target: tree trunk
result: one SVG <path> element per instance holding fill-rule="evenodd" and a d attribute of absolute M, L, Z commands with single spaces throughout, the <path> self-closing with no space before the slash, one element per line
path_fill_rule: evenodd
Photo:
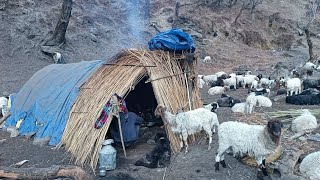
<path fill-rule="evenodd" d="M 53 46 L 58 45 L 64 42 L 65 42 L 65 36 L 69 21 L 71 15 L 72 5 L 72 0 L 63 0 L 62 8 L 61 10 L 59 19 L 52 36 L 45 44 L 47 46 Z"/>
<path fill-rule="evenodd" d="M 242 4 L 244 5 L 242 5 L 240 10 L 234 21 L 234 23 L 238 23 L 237 22 L 242 13 L 245 8 L 245 3 Z"/>
<path fill-rule="evenodd" d="M 314 58 L 313 50 L 313 46 L 310 36 L 310 32 L 308 28 L 306 26 L 305 30 L 306 38 L 307 38 L 307 42 L 309 50 L 309 60 L 313 60 Z"/>
<path fill-rule="evenodd" d="M 64 177 L 68 177 L 81 180 L 87 180 L 91 179 L 81 168 L 77 166 L 73 166 L 69 165 L 70 166 L 53 166 L 46 168 L 33 168 L 35 167 L 27 168 L 23 168 L 5 167 L 1 166 L 0 169 L 0 177 L 12 179 L 46 179 Z"/>

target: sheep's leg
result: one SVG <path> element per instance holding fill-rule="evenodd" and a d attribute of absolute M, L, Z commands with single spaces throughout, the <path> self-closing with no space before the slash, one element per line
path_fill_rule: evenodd
<path fill-rule="evenodd" d="M 205 130 L 209 137 L 209 141 L 208 150 L 212 149 L 211 148 L 212 138 L 212 134 L 211 127 L 203 129 Z"/>
<path fill-rule="evenodd" d="M 183 135 L 179 134 L 180 140 L 180 147 L 183 148 L 183 143 L 182 136 Z"/>
<path fill-rule="evenodd" d="M 268 176 L 268 173 L 266 168 L 265 159 L 264 157 L 257 157 L 256 160 L 257 164 L 259 165 L 258 170 L 257 177 L 259 180 L 263 180 L 263 176 Z"/>
<path fill-rule="evenodd" d="M 218 152 L 215 159 L 216 163 L 215 164 L 215 171 L 219 171 L 219 163 L 221 163 L 221 165 L 225 168 L 226 168 L 226 164 L 224 159 L 224 155 L 227 149 L 228 151 L 229 147 L 225 146 L 219 144 Z"/>
<path fill-rule="evenodd" d="M 216 126 L 213 126 L 212 132 L 213 132 L 214 135 L 216 131 Z"/>
<path fill-rule="evenodd" d="M 188 135 L 187 133 L 182 133 L 182 139 L 185 145 L 185 154 L 189 153 L 188 152 L 188 145 L 187 141 Z"/>

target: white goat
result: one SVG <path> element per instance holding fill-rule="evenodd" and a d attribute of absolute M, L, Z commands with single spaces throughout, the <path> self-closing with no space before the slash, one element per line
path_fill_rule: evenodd
<path fill-rule="evenodd" d="M 212 137 L 212 132 L 215 133 L 215 127 L 219 127 L 219 122 L 216 114 L 207 109 L 203 108 L 199 108 L 191 111 L 178 113 L 177 115 L 173 115 L 171 112 L 167 111 L 165 107 L 158 105 L 158 106 L 155 111 L 155 115 L 160 115 L 165 122 L 170 124 L 173 132 L 180 135 L 180 146 L 183 147 L 183 142 L 186 146 L 185 153 L 188 153 L 188 146 L 187 139 L 189 135 L 192 135 L 201 131 L 204 130 L 207 134 L 209 138 L 209 144 L 208 149 L 211 149 Z"/>

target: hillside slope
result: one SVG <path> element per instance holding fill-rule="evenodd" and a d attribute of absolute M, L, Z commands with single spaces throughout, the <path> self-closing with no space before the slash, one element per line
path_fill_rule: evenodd
<path fill-rule="evenodd" d="M 198 47 L 196 53 L 200 60 L 206 55 L 211 55 L 214 60 L 210 65 L 199 62 L 199 70 L 205 74 L 218 70 L 232 71 L 233 66 L 247 64 L 254 70 L 271 68 L 278 60 L 303 61 L 308 58 L 305 37 L 299 37 L 294 23 L 304 16 L 304 4 L 297 0 L 284 0 L 280 1 L 266 0 L 254 10 L 254 16 L 250 15 L 249 11 L 245 10 L 239 19 L 237 24 L 232 23 L 239 10 L 239 5 L 229 8 L 224 5 L 220 6 L 210 6 L 202 4 L 195 4 L 183 6 L 179 10 L 179 18 L 177 22 L 177 27 L 181 28 L 192 35 Z M 59 50 L 70 63 L 84 60 L 107 59 L 124 48 L 146 47 L 148 39 L 156 34 L 156 30 L 149 25 L 153 23 L 163 31 L 171 28 L 174 15 L 175 2 L 167 0 L 163 1 L 152 1 L 149 8 L 142 2 L 136 0 L 124 1 L 108 1 L 98 0 L 92 1 L 76 0 L 73 5 L 72 14 L 66 36 L 66 43 L 61 46 Z M 15 1 L 1 0 L 0 5 L 0 12 L 1 16 L 0 23 L 5 26 L 0 26 L 0 70 L 1 74 L 0 83 L 0 92 L 5 91 L 13 92 L 18 90 L 36 71 L 53 62 L 52 58 L 41 52 L 41 43 L 50 36 L 58 18 L 61 5 L 61 0 L 44 1 L 36 0 L 19 0 Z M 268 28 L 269 16 L 275 13 L 279 13 L 272 27 Z M 319 48 L 319 40 L 313 37 L 316 53 Z M 146 10 L 150 10 L 151 18 L 146 18 Z M 296 45 L 289 51 L 278 51 L 289 49 L 291 44 Z M 217 32 L 218 36 L 214 37 L 212 32 Z M 190 1 L 182 1 L 181 4 L 187 3 Z M 296 43 L 299 38 L 301 43 Z"/>

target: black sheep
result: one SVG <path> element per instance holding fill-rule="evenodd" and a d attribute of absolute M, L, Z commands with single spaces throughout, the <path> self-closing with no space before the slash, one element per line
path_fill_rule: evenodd
<path fill-rule="evenodd" d="M 168 166 L 170 162 L 171 152 L 170 143 L 165 134 L 163 133 L 157 133 L 155 137 L 156 146 L 154 147 L 152 151 L 146 154 L 146 159 L 141 158 L 134 164 L 137 166 L 144 166 L 150 168 L 160 168 Z"/>
<path fill-rule="evenodd" d="M 216 81 L 212 81 L 211 83 L 211 87 L 214 87 L 219 86 L 223 87 L 224 85 L 223 79 L 226 79 L 226 75 L 224 74 L 216 79 L 218 80 Z"/>
<path fill-rule="evenodd" d="M 316 105 L 320 104 L 320 94 L 316 94 L 304 95 L 298 94 L 300 95 L 296 95 L 288 96 L 286 98 L 286 103 L 298 105 Z"/>
<path fill-rule="evenodd" d="M 238 99 L 235 99 L 228 95 L 224 94 L 222 94 L 220 99 L 217 102 L 220 107 L 233 107 L 234 105 L 234 104 L 242 102 Z"/>
<path fill-rule="evenodd" d="M 320 79 L 307 79 L 303 81 L 303 85 L 305 91 L 305 89 L 314 88 L 320 88 Z"/>

